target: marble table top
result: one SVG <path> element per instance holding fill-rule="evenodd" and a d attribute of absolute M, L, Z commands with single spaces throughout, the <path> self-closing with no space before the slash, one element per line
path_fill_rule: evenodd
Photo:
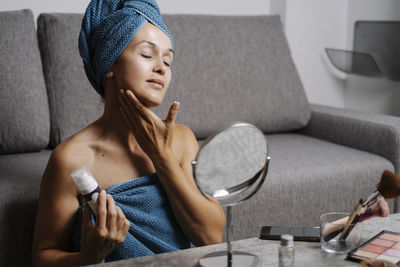
<path fill-rule="evenodd" d="M 226 250 L 226 243 L 214 245 L 194 248 L 168 253 L 112 262 L 101 265 L 105 267 L 118 266 L 168 266 L 191 267 L 197 266 L 198 259 L 202 256 L 208 253 L 222 250 Z M 357 263 L 345 260 L 346 255 L 337 255 L 329 254 L 320 250 L 320 244 L 317 242 L 299 242 L 295 241 L 295 266 L 333 266 L 348 267 L 360 265 Z M 257 255 L 261 259 L 263 267 L 272 266 L 278 266 L 278 253 L 279 241 L 265 240 L 261 240 L 257 238 L 249 238 L 251 239 L 239 240 L 232 242 L 233 250 L 237 250 L 251 253 Z M 381 230 L 386 230 L 400 232 L 400 213 L 392 214 L 386 218 L 373 218 L 363 222 L 363 231 L 361 243 L 378 234 Z"/>

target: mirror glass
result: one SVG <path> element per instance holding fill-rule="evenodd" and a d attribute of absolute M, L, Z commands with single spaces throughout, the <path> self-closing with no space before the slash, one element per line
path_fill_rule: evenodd
<path fill-rule="evenodd" d="M 196 160 L 192 162 L 194 177 L 198 187 L 203 195 L 213 197 L 219 201 L 221 205 L 226 206 L 227 246 L 227 250 L 208 254 L 199 259 L 199 266 L 216 267 L 223 266 L 225 262 L 227 267 L 232 267 L 234 262 L 236 266 L 250 267 L 260 266 L 261 262 L 257 256 L 252 254 L 239 251 L 232 251 L 231 241 L 232 237 L 232 207 L 237 204 L 249 198 L 256 193 L 263 183 L 267 173 L 269 159 L 268 155 L 267 142 L 263 133 L 255 126 L 251 124 L 239 122 L 228 126 L 208 138 L 201 146 L 197 155 Z"/>
<path fill-rule="evenodd" d="M 206 140 L 202 145 L 197 156 L 194 166 L 194 176 L 201 192 L 206 195 L 211 196 L 219 200 L 223 204 L 229 203 L 228 200 L 245 191 L 257 182 L 265 172 L 268 154 L 267 147 L 267 142 L 264 135 L 259 129 L 252 125 L 247 123 L 235 123 L 220 131 Z M 237 201 L 243 200 L 245 196 L 237 198 Z"/>

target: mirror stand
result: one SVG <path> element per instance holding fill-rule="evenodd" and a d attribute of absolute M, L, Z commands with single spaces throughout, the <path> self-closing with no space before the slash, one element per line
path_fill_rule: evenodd
<path fill-rule="evenodd" d="M 269 161 L 267 141 L 263 132 L 253 125 L 248 123 L 238 122 L 225 127 L 209 137 L 202 143 L 195 160 L 192 161 L 193 171 L 193 176 L 200 191 L 206 198 L 211 197 L 219 201 L 222 207 L 226 207 L 226 225 L 227 249 L 207 254 L 200 258 L 198 262 L 198 266 L 209 267 L 219 267 L 223 266 L 234 267 L 256 267 L 261 266 L 261 261 L 259 257 L 250 253 L 232 250 L 232 207 L 252 197 L 261 187 L 266 177 Z"/>
<path fill-rule="evenodd" d="M 235 205 L 228 205 L 226 214 L 227 220 L 227 251 L 221 251 L 210 253 L 205 255 L 199 259 L 199 266 L 206 267 L 220 267 L 225 265 L 229 267 L 233 267 L 233 261 L 235 266 L 246 267 L 256 267 L 261 265 L 261 261 L 258 256 L 246 252 L 236 251 L 232 251 L 232 247 L 231 243 L 232 237 L 232 207 Z"/>

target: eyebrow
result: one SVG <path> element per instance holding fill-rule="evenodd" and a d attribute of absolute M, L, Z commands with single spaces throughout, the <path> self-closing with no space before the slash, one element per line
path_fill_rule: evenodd
<path fill-rule="evenodd" d="M 154 47 L 158 46 L 154 43 L 149 41 L 144 40 L 140 42 L 136 45 L 139 45 L 143 43 L 145 43 L 153 47 Z M 175 54 L 175 51 L 171 48 L 166 49 L 170 52 L 173 52 L 171 53 Z"/>

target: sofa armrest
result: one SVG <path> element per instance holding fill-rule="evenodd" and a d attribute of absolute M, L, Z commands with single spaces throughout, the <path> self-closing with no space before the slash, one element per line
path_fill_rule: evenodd
<path fill-rule="evenodd" d="M 357 149 L 376 154 L 381 156 L 392 162 L 396 173 L 400 173 L 400 117 L 362 112 L 339 108 L 311 104 L 312 116 L 309 123 L 301 132 L 307 135 Z"/>
<path fill-rule="evenodd" d="M 331 142 L 376 154 L 383 157 L 392 162 L 396 173 L 400 174 L 400 117 L 379 114 L 375 114 L 333 107 L 311 104 L 312 116 L 310 122 L 305 128 L 301 130 L 301 133 Z M 394 212 L 399 212 L 399 197 L 394 202 Z"/>

